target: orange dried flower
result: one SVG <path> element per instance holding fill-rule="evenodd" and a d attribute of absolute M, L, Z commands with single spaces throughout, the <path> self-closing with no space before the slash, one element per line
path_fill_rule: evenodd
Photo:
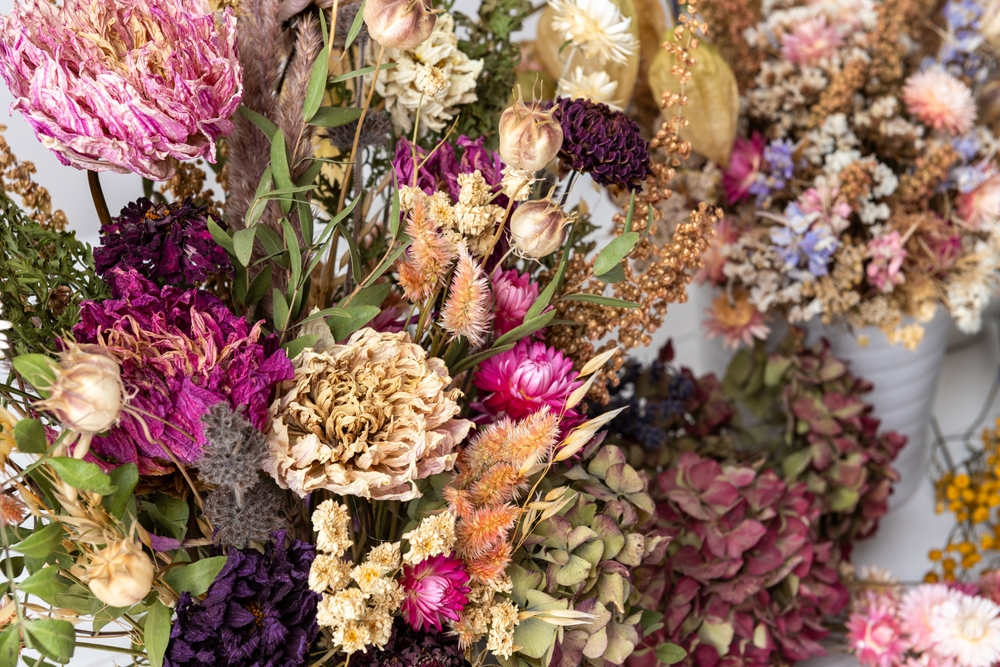
<path fill-rule="evenodd" d="M 520 508 L 507 504 L 495 508 L 487 507 L 475 510 L 471 516 L 457 524 L 455 533 L 457 551 L 464 559 L 474 561 L 481 559 L 491 552 L 499 542 L 505 541 L 520 513 Z"/>
<path fill-rule="evenodd" d="M 441 235 L 435 222 L 428 217 L 425 203 L 419 197 L 414 200 L 411 218 L 407 225 L 406 232 L 413 240 L 408 248 L 404 259 L 400 260 L 397 267 L 400 283 L 407 298 L 415 302 L 422 302 L 433 295 L 450 267 L 454 256 L 454 250 L 450 242 Z"/>
<path fill-rule="evenodd" d="M 442 327 L 456 337 L 465 335 L 474 350 L 482 346 L 491 327 L 492 299 L 486 275 L 481 266 L 474 260 L 467 247 L 463 243 L 458 250 L 458 261 L 454 274 L 450 292 L 442 314 Z"/>

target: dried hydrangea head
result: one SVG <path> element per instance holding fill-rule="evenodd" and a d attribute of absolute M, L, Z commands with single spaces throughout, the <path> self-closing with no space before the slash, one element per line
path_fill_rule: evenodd
<path fill-rule="evenodd" d="M 271 407 L 272 423 L 267 437 L 273 455 L 264 464 L 280 485 L 302 495 L 319 489 L 380 500 L 409 500 L 419 496 L 415 481 L 453 468 L 456 446 L 466 437 L 473 423 L 458 418 L 460 390 L 445 390 L 451 380 L 443 360 L 428 357 L 422 347 L 413 343 L 407 333 L 381 333 L 366 327 L 352 335 L 346 344 L 334 346 L 321 353 L 306 351 L 296 359 L 295 378 L 279 385 L 279 397 Z"/>

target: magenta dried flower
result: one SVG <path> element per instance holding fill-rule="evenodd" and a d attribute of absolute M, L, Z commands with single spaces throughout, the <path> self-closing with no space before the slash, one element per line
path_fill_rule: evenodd
<path fill-rule="evenodd" d="M 134 172 L 153 180 L 166 180 L 174 175 L 177 161 L 202 157 L 214 163 L 217 137 L 233 132 L 231 117 L 241 103 L 243 75 L 236 55 L 236 17 L 227 8 L 217 21 L 206 0 L 65 0 L 61 6 L 42 0 L 19 0 L 10 16 L 0 18 L 0 71 L 15 98 L 12 108 L 20 111 L 41 142 L 53 151 L 62 164 L 95 171 Z"/>
<path fill-rule="evenodd" d="M 229 272 L 232 267 L 226 251 L 214 241 L 208 229 L 205 207 L 194 206 L 189 199 L 184 202 L 162 205 L 143 198 L 127 205 L 119 216 L 101 228 L 101 246 L 94 250 L 95 267 L 101 276 L 107 279 L 115 268 L 126 270 L 132 268 L 155 283 L 182 286 L 196 286 L 204 282 L 210 273 Z"/>
<path fill-rule="evenodd" d="M 468 588 L 469 575 L 463 560 L 452 555 L 439 554 L 422 561 L 413 566 L 404 565 L 401 583 L 404 594 L 400 609 L 405 620 L 413 628 L 426 632 L 433 628 L 440 632 L 446 620 L 457 621 L 468 600 L 469 586 Z"/>
<path fill-rule="evenodd" d="M 102 345 L 113 355 L 121 367 L 121 377 L 130 399 L 119 424 L 103 435 L 94 438 L 91 451 L 102 464 L 112 467 L 127 462 L 137 463 L 141 474 L 165 473 L 173 469 L 172 458 L 189 465 L 198 460 L 207 443 L 202 417 L 215 405 L 224 400 L 235 410 L 240 410 L 254 427 L 261 430 L 267 419 L 267 406 L 275 383 L 294 377 L 291 363 L 273 339 L 262 337 L 259 323 L 251 326 L 245 319 L 232 314 L 222 301 L 207 292 L 157 286 L 133 270 L 114 269 L 110 276 L 113 297 L 102 302 L 84 301 L 80 308 L 80 322 L 72 331 L 78 342 Z"/>
<path fill-rule="evenodd" d="M 641 137 L 638 125 L 623 112 L 611 110 L 607 105 L 580 98 L 576 99 L 560 98 L 553 113 L 562 127 L 564 138 L 559 155 L 564 167 L 591 175 L 595 182 L 603 186 L 616 185 L 633 190 L 640 189 L 649 171 L 649 154 L 647 142 Z"/>

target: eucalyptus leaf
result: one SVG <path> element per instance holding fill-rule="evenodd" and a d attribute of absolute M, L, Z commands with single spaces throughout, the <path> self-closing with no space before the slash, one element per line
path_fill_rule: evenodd
<path fill-rule="evenodd" d="M 263 268 L 252 281 L 243 299 L 243 303 L 248 306 L 255 306 L 267 292 L 271 286 L 272 276 L 272 268 L 266 264 Z"/>
<path fill-rule="evenodd" d="M 549 324 L 556 314 L 556 310 L 552 310 L 527 320 L 521 325 L 497 338 L 492 347 L 495 348 L 502 346 L 510 342 L 515 342 L 533 334 Z"/>
<path fill-rule="evenodd" d="M 359 119 L 363 110 L 355 107 L 339 107 L 321 106 L 310 120 L 309 125 L 328 128 L 334 128 L 346 125 Z"/>
<path fill-rule="evenodd" d="M 375 71 L 375 66 L 369 66 L 359 69 L 350 71 L 332 78 L 331 81 L 335 83 L 345 81 L 362 76 L 367 76 Z M 379 67 L 379 71 L 395 68 L 398 63 L 384 63 Z"/>
<path fill-rule="evenodd" d="M 594 273 L 599 276 L 606 273 L 611 270 L 625 258 L 633 249 L 640 239 L 640 233 L 630 231 L 612 240 L 598 255 L 594 264 Z"/>
<path fill-rule="evenodd" d="M 328 44 L 318 55 L 313 65 L 307 87 L 303 110 L 303 121 L 307 122 L 311 120 L 321 105 L 325 94 L 329 69 L 330 52 Z M 325 42 L 327 37 L 324 30 Z M 321 17 L 325 14 L 321 12 Z"/>
<path fill-rule="evenodd" d="M 150 667 L 162 667 L 166 650 L 169 643 L 171 627 L 171 610 L 158 599 L 153 601 L 145 620 L 143 638 Z"/>
<path fill-rule="evenodd" d="M 288 154 L 283 131 L 277 131 L 272 139 L 270 155 L 272 172 L 277 190 L 283 190 L 295 187 L 291 177 Z M 289 200 L 281 199 L 279 203 L 282 213 L 287 214 L 290 210 L 291 204 Z"/>
<path fill-rule="evenodd" d="M 286 219 L 282 218 L 281 223 L 285 243 L 287 244 L 290 262 L 290 268 L 289 297 L 291 298 L 292 293 L 300 287 L 300 283 L 302 276 L 302 254 L 298 239 L 292 226 Z"/>
<path fill-rule="evenodd" d="M 364 12 L 367 0 L 362 0 L 361 4 L 357 11 L 356 15 L 346 38 L 344 47 L 345 51 L 350 48 L 360 31 L 363 24 Z"/>
<path fill-rule="evenodd" d="M 214 241 L 231 255 L 235 255 L 235 249 L 231 236 L 210 217 L 207 217 L 207 227 Z"/>
<path fill-rule="evenodd" d="M 637 308 L 639 305 L 633 302 L 605 296 L 585 293 L 577 293 L 561 297 L 567 300 L 583 302 L 606 306 L 622 308 Z"/>
<path fill-rule="evenodd" d="M 457 363 L 454 368 L 450 368 L 451 374 L 454 376 L 461 372 L 478 364 L 495 355 L 511 350 L 517 344 L 513 342 L 498 347 L 494 346 L 489 349 L 470 356 L 466 357 Z"/>
<path fill-rule="evenodd" d="M 13 433 L 17 450 L 24 453 L 43 454 L 46 452 L 48 444 L 43 424 L 39 419 L 21 419 L 14 426 Z"/>
<path fill-rule="evenodd" d="M 242 267 L 248 267 L 252 254 L 257 228 L 254 226 L 246 229 L 238 230 L 234 235 L 233 239 L 236 258 Z"/>
<path fill-rule="evenodd" d="M 622 264 L 616 264 L 612 269 L 603 274 L 596 275 L 598 279 L 606 283 L 616 283 L 624 281 L 626 277 Z"/>
<path fill-rule="evenodd" d="M 278 126 L 267 118 L 246 106 L 240 106 L 239 111 L 256 126 L 263 131 L 270 141 L 278 130 Z"/>
<path fill-rule="evenodd" d="M 60 479 L 79 490 L 95 492 L 103 496 L 111 494 L 115 489 L 110 477 L 105 473 L 96 464 L 69 457 L 54 457 L 47 460 L 55 470 Z"/>
<path fill-rule="evenodd" d="M 272 288 L 272 310 L 274 326 L 277 331 L 284 331 L 287 327 L 289 315 L 289 305 L 284 296 L 278 288 Z"/>

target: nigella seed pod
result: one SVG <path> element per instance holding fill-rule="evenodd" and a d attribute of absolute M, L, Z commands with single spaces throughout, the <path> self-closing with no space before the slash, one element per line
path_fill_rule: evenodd
<path fill-rule="evenodd" d="M 150 592 L 155 572 L 153 564 L 138 544 L 129 539 L 111 544 L 91 555 L 86 575 L 91 592 L 100 600 L 111 607 L 129 607 L 141 601 Z"/>
<path fill-rule="evenodd" d="M 49 389 L 50 397 L 37 405 L 53 414 L 66 428 L 77 432 L 95 434 L 105 431 L 117 422 L 123 406 L 123 386 L 117 361 L 103 348 L 97 345 L 79 345 L 69 342 L 62 354 L 55 381 Z"/>
<path fill-rule="evenodd" d="M 544 257 L 556 251 L 564 243 L 572 217 L 566 214 L 561 207 L 549 198 L 522 203 L 511 216 L 510 225 L 511 242 L 516 250 L 525 257 L 536 259 Z"/>
<path fill-rule="evenodd" d="M 501 114 L 499 122 L 499 152 L 503 160 L 509 167 L 536 172 L 541 169 L 557 156 L 563 141 L 563 133 L 561 125 L 555 121 L 551 110 L 541 108 L 535 101 L 530 105 L 525 104 L 519 91 L 518 100 Z"/>
<path fill-rule="evenodd" d="M 369 0 L 365 5 L 363 14 L 370 36 L 383 47 L 401 50 L 411 50 L 427 40 L 434 29 L 436 17 L 424 0 Z"/>

